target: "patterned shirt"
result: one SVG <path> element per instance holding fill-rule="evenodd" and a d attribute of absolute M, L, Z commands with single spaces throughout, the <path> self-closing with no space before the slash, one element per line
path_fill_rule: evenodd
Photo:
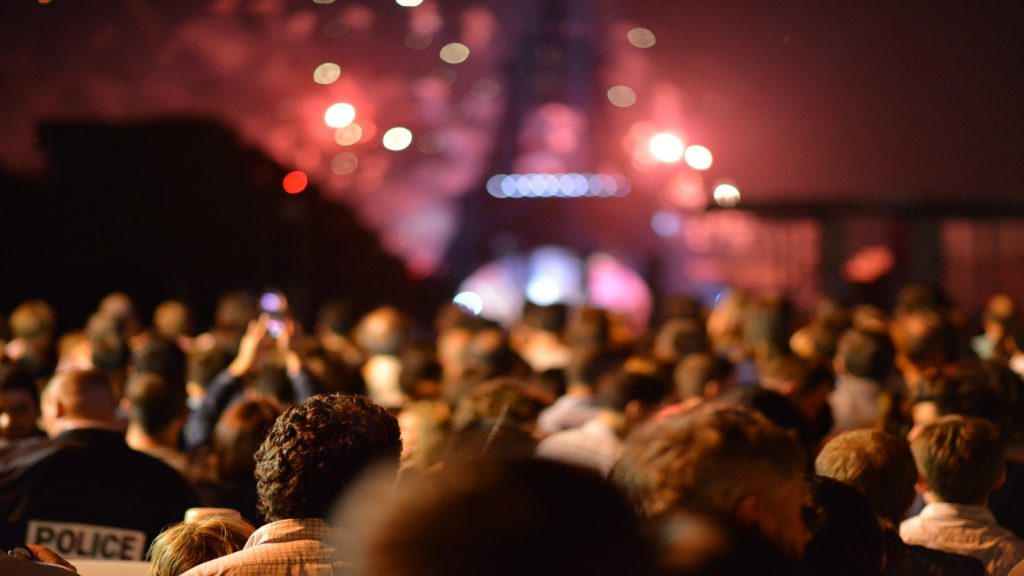
<path fill-rule="evenodd" d="M 337 531 L 320 519 L 286 519 L 264 525 L 252 534 L 243 549 L 229 555 L 206 562 L 187 571 L 183 576 L 212 576 L 216 575 L 233 576 L 263 575 L 270 576 L 330 576 L 341 573 L 348 565 L 337 558 L 335 546 Z"/>
<path fill-rule="evenodd" d="M 987 507 L 975 505 L 962 505 L 947 503 L 932 503 L 924 507 L 919 515 L 901 522 L 900 536 L 907 543 L 970 556 L 982 560 L 991 576 L 1004 576 L 1018 563 L 1024 560 L 1024 541 L 1008 530 L 1000 526 Z"/>
<path fill-rule="evenodd" d="M 597 470 L 606 477 L 621 455 L 623 448 L 623 442 L 612 429 L 599 418 L 593 418 L 581 427 L 556 433 L 542 440 L 536 448 L 536 456 L 540 458 L 559 461 Z"/>

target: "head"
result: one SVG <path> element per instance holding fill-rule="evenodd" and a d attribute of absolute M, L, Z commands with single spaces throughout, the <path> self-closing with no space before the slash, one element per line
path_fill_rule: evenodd
<path fill-rule="evenodd" d="M 192 313 L 188 306 L 179 300 L 167 300 L 158 305 L 153 314 L 153 330 L 160 337 L 172 341 L 180 337 L 192 335 L 193 331 L 193 322 Z"/>
<path fill-rule="evenodd" d="M 110 425 L 116 422 L 117 403 L 109 379 L 104 373 L 97 370 L 69 370 L 55 375 L 46 386 L 41 397 L 42 419 L 45 431 L 52 436 L 60 432 L 64 423 L 74 420 L 88 420 Z"/>
<path fill-rule="evenodd" d="M 694 398 L 713 400 L 730 388 L 733 370 L 733 366 L 729 361 L 704 352 L 685 355 L 676 365 L 673 374 L 674 383 L 677 396 L 682 401 Z"/>
<path fill-rule="evenodd" d="M 823 366 L 810 363 L 795 356 L 780 356 L 766 363 L 761 374 L 761 387 L 775 391 L 787 398 L 808 422 L 813 422 L 819 417 L 826 406 L 828 395 L 834 387 L 834 375 Z"/>
<path fill-rule="evenodd" d="M 194 521 L 175 524 L 167 528 L 154 539 L 147 554 L 147 559 L 151 564 L 149 576 L 177 576 L 200 564 L 241 550 L 255 529 L 240 517 L 224 516 L 213 516 Z"/>
<path fill-rule="evenodd" d="M 19 367 L 14 365 L 0 364 L 0 439 L 13 440 L 33 436 L 39 433 L 37 422 L 40 416 L 40 399 L 39 392 L 34 381 L 30 375 Z"/>
<path fill-rule="evenodd" d="M 882 531 L 871 504 L 864 495 L 854 488 L 836 480 L 814 475 L 809 482 L 809 495 L 805 514 L 812 536 L 801 564 L 800 574 L 810 576 L 878 576 L 883 566 L 883 538 Z"/>
<path fill-rule="evenodd" d="M 836 372 L 846 373 L 859 378 L 869 379 L 881 382 L 887 377 L 893 368 L 894 350 L 890 339 L 885 334 L 875 333 L 857 329 L 849 329 L 842 336 L 839 341 L 836 357 Z"/>
<path fill-rule="evenodd" d="M 528 459 L 502 462 L 494 461 L 446 469 L 444 473 L 426 477 L 382 501 L 375 498 L 352 498 L 355 509 L 346 507 L 346 522 L 358 527 L 360 549 L 351 554 L 367 574 L 401 576 L 522 575 L 589 574 L 593 575 L 648 574 L 648 554 L 632 511 L 614 488 L 589 471 L 549 461 Z M 366 510 L 358 509 L 359 503 L 377 501 Z"/>
<path fill-rule="evenodd" d="M 142 430 L 150 438 L 176 443 L 187 414 L 185 389 L 183 385 L 170 383 L 159 375 L 151 373 L 142 373 L 131 376 L 126 384 L 126 396 L 129 406 L 129 424 Z"/>
<path fill-rule="evenodd" d="M 900 437 L 885 431 L 864 429 L 851 431 L 840 434 L 825 444 L 815 461 L 815 471 L 818 475 L 828 477 L 845 483 L 861 491 L 870 501 L 878 515 L 896 524 L 902 520 L 914 498 L 914 490 L 918 477 L 914 459 L 907 441 Z"/>
<path fill-rule="evenodd" d="M 577 348 L 572 351 L 569 364 L 566 369 L 567 380 L 570 385 L 588 388 L 592 391 L 596 389 L 600 383 L 621 370 L 626 360 L 625 355 L 609 351 L 602 348 Z"/>
<path fill-rule="evenodd" d="M 659 408 L 667 396 L 668 388 L 662 380 L 650 374 L 622 370 L 604 383 L 597 389 L 595 397 L 597 404 L 602 408 L 625 416 L 628 423 L 633 425 L 645 420 Z"/>
<path fill-rule="evenodd" d="M 944 416 L 922 428 L 918 434 L 911 442 L 911 448 L 921 479 L 918 489 L 924 492 L 927 500 L 973 505 L 984 505 L 992 491 L 1001 486 L 1005 478 L 1005 445 L 999 432 L 993 424 L 983 419 L 952 415 Z"/>
<path fill-rule="evenodd" d="M 339 394 L 313 396 L 305 402 L 289 409 L 278 418 L 255 456 L 257 489 L 260 509 L 269 522 L 291 518 L 326 518 L 331 504 L 370 465 L 383 464 L 397 471 L 402 444 L 397 420 L 384 409 L 363 396 Z"/>
<path fill-rule="evenodd" d="M 133 350 L 131 359 L 132 367 L 135 373 L 150 373 L 158 375 L 171 384 L 184 388 L 186 380 L 186 357 L 183 351 L 173 342 L 156 337 L 150 337 Z"/>
<path fill-rule="evenodd" d="M 621 459 L 612 472 L 612 478 L 634 503 L 642 516 L 656 517 L 679 510 L 722 516 L 754 529 L 795 558 L 801 556 L 808 533 L 800 514 L 805 491 L 803 450 L 792 435 L 771 423 L 758 413 L 734 405 L 720 404 L 704 406 L 682 415 L 655 422 L 639 430 L 628 439 Z"/>
<path fill-rule="evenodd" d="M 269 398 L 260 397 L 240 401 L 229 406 L 221 415 L 213 431 L 212 449 L 217 477 L 220 481 L 232 484 L 249 485 L 254 482 L 254 474 L 255 466 L 254 455 L 265 439 L 276 418 L 281 414 L 282 410 L 278 403 Z"/>

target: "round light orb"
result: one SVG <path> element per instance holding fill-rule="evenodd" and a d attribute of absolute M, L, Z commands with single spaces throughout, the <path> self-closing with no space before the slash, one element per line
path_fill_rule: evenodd
<path fill-rule="evenodd" d="M 657 42 L 654 33 L 649 29 L 641 27 L 637 27 L 627 31 L 627 39 L 632 45 L 638 48 L 644 49 L 652 47 Z"/>
<path fill-rule="evenodd" d="M 396 2 L 399 6 L 408 7 L 414 7 L 418 6 L 422 4 L 423 0 L 396 0 Z"/>
<path fill-rule="evenodd" d="M 720 184 L 714 188 L 713 197 L 714 201 L 720 206 L 724 208 L 732 208 L 739 204 L 741 197 L 739 189 L 735 186 L 731 184 Z"/>
<path fill-rule="evenodd" d="M 470 56 L 470 50 L 465 44 L 454 42 L 445 45 L 440 51 L 440 59 L 449 64 L 458 64 L 464 62 Z"/>
<path fill-rule="evenodd" d="M 351 104 L 345 103 L 337 103 L 330 106 L 326 111 L 324 115 L 325 122 L 329 127 L 336 128 L 342 128 L 349 125 L 354 121 L 356 114 L 356 110 Z"/>
<path fill-rule="evenodd" d="M 664 163 L 675 163 L 680 161 L 684 155 L 684 145 L 682 140 L 674 134 L 667 132 L 656 133 L 650 140 L 648 148 L 655 160 Z"/>
<path fill-rule="evenodd" d="M 382 138 L 382 144 L 386 149 L 394 151 L 400 151 L 409 147 L 412 143 L 413 135 L 411 131 L 404 127 L 393 127 L 385 132 Z"/>
<path fill-rule="evenodd" d="M 469 311 L 472 315 L 477 316 L 483 311 L 484 303 L 482 297 L 477 293 L 470 291 L 464 291 L 457 294 L 453 299 L 453 303 L 462 307 Z"/>
<path fill-rule="evenodd" d="M 706 147 L 699 145 L 691 145 L 686 148 L 684 153 L 685 161 L 692 169 L 704 171 L 710 168 L 713 162 L 713 157 L 710 151 Z"/>
<path fill-rule="evenodd" d="M 319 84 L 326 85 L 332 84 L 340 78 L 341 70 L 340 66 L 332 62 L 326 62 L 321 64 L 314 70 L 313 77 L 314 81 Z"/>
<path fill-rule="evenodd" d="M 614 105 L 618 107 L 625 108 L 632 106 L 636 103 L 637 99 L 635 91 L 627 85 L 616 85 L 608 89 L 607 96 L 608 100 Z"/>

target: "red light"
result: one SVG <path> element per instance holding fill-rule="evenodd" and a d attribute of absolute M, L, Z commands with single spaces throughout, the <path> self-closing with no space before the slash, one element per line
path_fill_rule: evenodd
<path fill-rule="evenodd" d="M 285 176 L 282 183 L 284 191 L 289 194 L 297 194 L 303 192 L 306 188 L 308 184 L 308 178 L 304 172 L 296 170 L 289 173 Z"/>

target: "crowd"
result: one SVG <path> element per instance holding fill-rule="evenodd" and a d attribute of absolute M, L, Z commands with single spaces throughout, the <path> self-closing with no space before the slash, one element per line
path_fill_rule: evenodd
<path fill-rule="evenodd" d="M 893 311 L 823 299 L 813 310 L 799 315 L 782 299 L 732 291 L 709 308 L 685 297 L 665 302 L 647 334 L 606 309 L 528 306 L 515 326 L 501 326 L 453 305 L 439 310 L 431 326 L 420 326 L 390 305 L 357 316 L 342 302 L 326 302 L 306 328 L 290 313 L 284 294 L 227 293 L 219 300 L 211 327 L 200 333 L 187 303 L 164 301 L 145 320 L 127 294 L 105 296 L 82 329 L 58 333 L 57 310 L 42 300 L 25 301 L 0 320 L 0 546 L 14 555 L 72 569 L 75 559 L 148 560 L 151 575 L 278 574 L 453 575 L 468 574 L 809 575 L 1024 575 L 1024 319 L 1009 296 L 995 296 L 974 320 L 934 288 L 914 284 L 901 290 Z"/>

